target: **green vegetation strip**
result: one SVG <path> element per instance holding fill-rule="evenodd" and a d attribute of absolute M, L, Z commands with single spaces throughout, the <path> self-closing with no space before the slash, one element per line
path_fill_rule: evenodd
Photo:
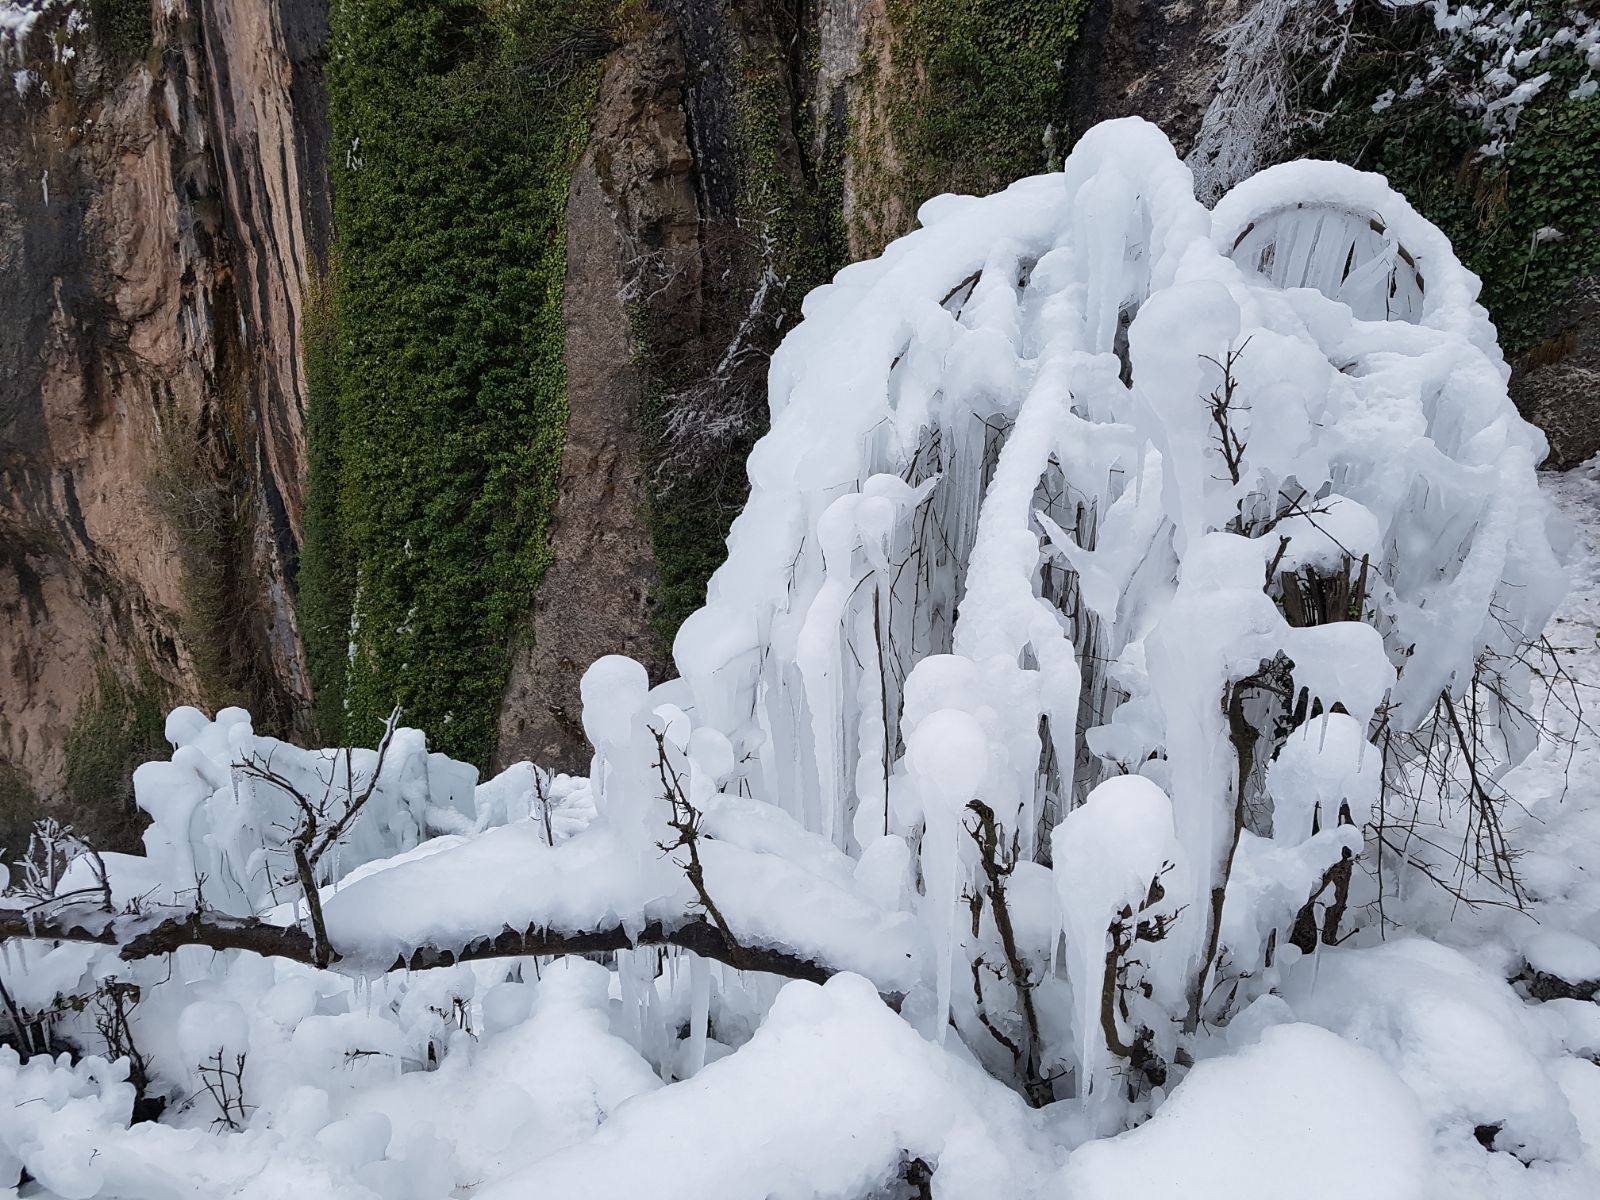
<path fill-rule="evenodd" d="M 495 745 L 496 719 L 514 642 L 548 562 L 546 542 L 566 424 L 562 305 L 565 259 L 563 220 L 570 169 L 584 141 L 605 42 L 597 3 L 511 0 L 334 0 L 329 67 L 337 231 L 336 289 L 307 316 L 312 398 L 311 495 L 307 503 L 306 554 L 298 585 L 324 738 L 367 738 L 395 703 L 446 753 L 486 765 Z"/>
<path fill-rule="evenodd" d="M 1067 67 L 1089 0 L 888 0 L 887 11 L 893 32 L 892 44 L 865 63 L 868 86 L 881 89 L 894 162 L 857 164 L 861 202 L 868 206 L 883 204 L 892 195 L 904 202 L 909 217 L 924 200 L 946 192 L 986 194 L 1058 164 L 1067 144 Z M 868 158 L 885 150 L 882 140 L 857 150 Z M 908 229 L 885 229 L 885 241 Z"/>
<path fill-rule="evenodd" d="M 1524 69 L 1524 77 L 1548 70 L 1553 76 L 1522 113 L 1503 156 L 1480 158 L 1477 148 L 1489 139 L 1477 119 L 1451 104 L 1445 87 L 1437 84 L 1418 97 L 1398 99 L 1374 113 L 1375 98 L 1427 70 L 1427 55 L 1438 39 L 1428 12 L 1391 10 L 1374 0 L 1362 0 L 1352 43 L 1358 49 L 1346 58 L 1330 96 L 1315 88 L 1296 105 L 1304 113 L 1328 114 L 1303 130 L 1292 154 L 1334 158 L 1380 173 L 1449 236 L 1460 259 L 1483 280 L 1482 300 L 1495 322 L 1507 355 L 1522 354 L 1541 340 L 1551 306 L 1561 301 L 1573 279 L 1600 271 L 1600 98 L 1574 99 L 1569 95 L 1583 73 L 1580 58 L 1568 48 Z M 1552 29 L 1562 22 L 1560 6 L 1541 0 L 1530 7 Z M 1321 81 L 1324 72 L 1302 71 L 1300 77 Z"/>

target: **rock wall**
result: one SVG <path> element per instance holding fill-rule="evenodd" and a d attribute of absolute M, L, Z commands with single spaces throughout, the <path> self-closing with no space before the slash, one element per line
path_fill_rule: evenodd
<path fill-rule="evenodd" d="M 667 291 L 652 301 L 692 322 L 699 290 L 698 219 L 683 94 L 685 72 L 680 54 L 660 29 L 614 52 L 602 76 L 588 147 L 573 173 L 566 211 L 565 355 L 569 414 L 551 542 L 553 560 L 535 601 L 529 638 L 513 661 L 500 716 L 499 761 L 524 759 L 577 770 L 587 761 L 578 685 L 590 662 L 617 652 L 660 664 L 650 613 L 657 572 L 644 515 L 647 501 L 641 450 L 641 381 L 630 330 L 629 288 L 643 255 L 672 265 Z"/>
<path fill-rule="evenodd" d="M 1034 1 L 921 5 L 898 0 L 659 0 L 626 22 L 605 72 L 591 125 L 591 145 L 574 178 L 567 224 L 567 360 L 570 425 L 553 541 L 555 562 L 536 601 L 531 642 L 514 663 L 500 721 L 499 760 L 528 756 L 573 769 L 588 760 L 578 718 L 581 673 L 599 652 L 626 650 L 663 670 L 676 624 L 699 602 L 745 492 L 743 457 L 764 428 L 766 359 L 799 316 L 803 296 L 851 260 L 874 255 L 913 226 L 919 202 L 950 186 L 987 191 L 1047 166 L 1054 151 L 1043 133 L 1065 95 L 1065 55 L 1077 27 L 1060 6 Z M 616 290 L 599 296 L 598 278 Z"/>
<path fill-rule="evenodd" d="M 1574 468 L 1600 453 L 1600 275 L 1585 275 L 1573 281 L 1567 292 L 1549 310 L 1544 340 L 1513 361 L 1512 396 L 1522 414 L 1545 431 L 1552 450 L 1546 465 L 1561 469 Z"/>
<path fill-rule="evenodd" d="M 47 804 L 91 809 L 119 798 L 71 793 L 70 735 L 105 691 L 141 691 L 203 702 L 245 701 L 288 732 L 294 730 L 307 689 L 290 600 L 303 474 L 303 386 L 297 353 L 299 296 L 306 271 L 327 252 L 329 229 L 320 53 L 323 12 L 308 0 L 224 0 L 80 5 L 33 0 L 43 10 L 7 48 L 19 86 L 0 91 L 0 325 L 8 334 L 0 343 L 0 761 L 23 774 Z"/>
<path fill-rule="evenodd" d="M 566 355 L 569 419 L 552 540 L 553 562 L 535 603 L 530 640 L 514 661 L 500 717 L 499 762 L 525 757 L 575 770 L 587 763 L 578 684 L 588 664 L 604 653 L 627 652 L 663 674 L 675 621 L 701 596 L 729 520 L 743 498 L 742 458 L 764 420 L 765 358 L 792 319 L 803 291 L 826 277 L 813 264 L 813 214 L 802 199 L 808 187 L 804 82 L 791 56 L 801 27 L 795 6 L 783 3 L 732 4 L 724 0 L 668 0 L 630 25 L 606 64 L 591 120 L 589 147 L 574 173 L 567 215 Z"/>

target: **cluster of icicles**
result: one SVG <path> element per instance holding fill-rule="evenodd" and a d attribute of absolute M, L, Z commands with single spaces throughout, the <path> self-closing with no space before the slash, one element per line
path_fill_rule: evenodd
<path fill-rule="evenodd" d="M 674 644 L 680 678 L 644 696 L 641 673 L 614 659 L 595 668 L 586 688 L 600 811 L 614 820 L 645 802 L 646 763 L 623 770 L 623 732 L 638 713 L 670 713 L 668 736 L 700 780 L 774 804 L 874 872 L 903 873 L 929 948 L 927 1034 L 941 1039 L 950 1023 L 991 1056 L 1032 1037 L 1033 1068 L 1086 1096 L 1142 1036 L 1141 1058 L 1168 1061 L 1203 1000 L 1269 986 L 1289 924 L 1340 855 L 1358 853 L 1385 780 L 1406 769 L 1393 734 L 1423 731 L 1484 661 L 1515 663 L 1565 587 L 1535 471 L 1545 442 L 1512 408 L 1494 332 L 1447 240 L 1378 177 L 1320 161 L 1276 166 L 1239 185 L 1208 211 L 1162 133 L 1133 118 L 1092 129 L 1059 173 L 1027 179 L 989 198 L 942 196 L 922 208 L 922 228 L 813 293 L 770 367 L 771 429 L 749 459 L 751 495 L 729 538 L 729 557 Z M 985 906 L 977 799 L 992 812 L 1035 1013 L 1002 986 L 1003 940 Z M 1508 669 L 1475 727 L 1504 764 L 1525 755 L 1534 732 L 1516 717 L 1521 674 Z M 1287 587 L 1342 580 L 1352 608 L 1310 620 L 1282 594 Z M 1108 939 L 1127 914 L 1159 933 L 1128 956 L 1107 1006 Z M 1242 715 L 1257 731 L 1247 770 L 1230 720 Z M 1277 680 L 1227 709 L 1245 678 Z"/>

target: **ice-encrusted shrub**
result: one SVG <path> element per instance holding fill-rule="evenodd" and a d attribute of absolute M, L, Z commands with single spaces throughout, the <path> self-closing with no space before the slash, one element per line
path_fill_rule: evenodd
<path fill-rule="evenodd" d="M 1428 801 L 1493 814 L 1492 778 L 1527 751 L 1532 730 L 1518 713 L 1519 661 L 1564 587 L 1533 472 L 1544 440 L 1513 411 L 1493 330 L 1447 241 L 1378 178 L 1325 162 L 1272 167 L 1203 209 L 1186 170 L 1153 127 L 1126 121 L 1092 130 L 1059 174 L 1027 180 L 984 200 L 946 196 L 923 207 L 924 228 L 815 293 L 771 369 L 772 432 L 750 456 L 752 494 L 703 608 L 678 635 L 675 704 L 733 745 L 738 764 L 725 788 L 766 798 L 852 856 L 879 856 L 885 839 L 910 844 L 919 857 L 919 912 L 935 948 L 933 1017 L 1001 1055 L 1022 1024 L 967 983 L 972 962 L 1001 962 L 993 928 L 964 913 L 978 859 L 968 801 L 982 799 L 1024 862 L 1048 864 L 1055 853 L 1123 862 L 1119 839 L 1096 833 L 1094 789 L 1131 773 L 1150 781 L 1149 819 L 1172 831 L 1108 896 L 1090 872 L 1056 872 L 1061 909 L 1038 915 L 1039 955 L 1053 962 L 1051 924 L 1132 919 L 1161 887 L 1168 916 L 1160 939 L 1140 947 L 1144 982 L 1110 998 L 1112 1024 L 1087 1030 L 1108 970 L 1105 953 L 1081 946 L 1029 984 L 1070 987 L 1081 1018 L 1035 1065 L 1085 1095 L 1103 1058 L 1086 1043 L 1145 1038 L 1148 1058 L 1171 1062 L 1185 1031 L 1267 980 L 1306 901 L 1379 819 L 1374 781 L 1384 779 L 1392 806 Z M 1296 730 L 1331 713 L 1349 722 L 1294 771 L 1267 769 Z M 1432 743 L 1480 757 L 1469 771 L 1414 772 Z M 1001 1040 L 982 1026 L 1013 1021 Z"/>

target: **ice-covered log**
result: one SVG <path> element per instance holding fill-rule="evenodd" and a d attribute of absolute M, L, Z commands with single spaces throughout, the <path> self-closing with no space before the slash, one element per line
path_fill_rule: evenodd
<path fill-rule="evenodd" d="M 741 969 L 819 981 L 845 969 L 868 976 L 888 995 L 903 995 L 920 969 L 910 914 L 887 910 L 855 888 L 852 862 L 771 808 L 728 797 L 706 818 L 701 849 L 707 887 L 728 927 L 714 925 L 677 863 L 659 852 L 642 858 L 628 852 L 611 826 L 602 824 L 550 846 L 541 821 L 527 818 L 469 838 L 449 837 L 353 873 L 341 887 L 322 889 L 323 918 L 340 970 L 373 974 L 400 967 L 422 969 L 470 959 L 605 952 L 650 945 L 679 947 Z M 296 921 L 304 909 L 284 904 L 260 918 L 145 904 L 145 911 L 108 913 L 97 907 L 96 902 L 47 904 L 29 909 L 0 909 L 0 938 L 11 936 L 111 944 L 130 960 L 196 944 L 314 963 L 312 940 Z"/>
<path fill-rule="evenodd" d="M 618 943 L 593 947 L 610 950 L 634 941 L 684 944 L 734 965 L 752 968 L 764 953 L 790 965 L 777 973 L 817 979 L 842 969 L 865 974 L 887 993 L 907 991 L 918 967 L 909 915 L 889 912 L 782 856 L 708 838 L 703 844 L 707 887 L 728 922 L 734 945 L 725 948 L 696 907 L 696 896 L 675 864 L 663 857 L 637 872 L 610 828 L 597 827 L 553 848 L 543 844 L 535 822 L 523 822 L 493 830 L 453 848 L 360 879 L 329 897 L 324 905 L 330 939 L 347 961 L 380 966 L 411 960 L 420 946 L 430 955 L 464 955 L 478 940 L 507 930 L 534 931 L 529 945 L 537 947 L 541 935 L 567 939 L 593 933 Z M 540 953 L 538 949 L 517 950 L 513 933 L 503 953 Z"/>

